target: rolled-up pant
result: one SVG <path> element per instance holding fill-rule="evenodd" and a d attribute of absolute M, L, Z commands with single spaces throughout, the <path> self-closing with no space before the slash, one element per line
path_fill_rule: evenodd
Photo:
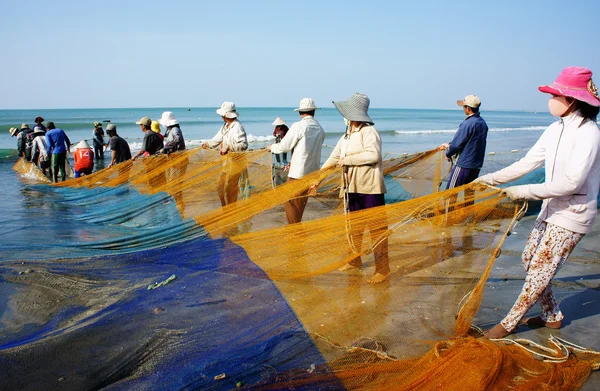
<path fill-rule="evenodd" d="M 539 300 L 542 308 L 541 319 L 547 322 L 555 322 L 563 319 L 563 315 L 553 294 L 551 281 L 584 234 L 573 232 L 555 225 L 537 220 L 529 236 L 522 255 L 522 263 L 527 272 L 524 285 L 520 294 L 507 316 L 500 322 L 505 330 L 512 332 L 530 308 Z"/>
<path fill-rule="evenodd" d="M 94 143 L 94 152 L 96 160 L 104 160 L 104 147 L 100 144 L 98 144 Z"/>
<path fill-rule="evenodd" d="M 298 194 L 298 196 L 284 203 L 284 208 L 288 224 L 292 224 L 297 223 L 302 221 L 302 216 L 308 201 L 308 190 Z M 292 181 L 296 179 L 288 177 L 287 182 Z"/>
<path fill-rule="evenodd" d="M 375 264 L 375 273 L 380 273 L 386 275 L 390 273 L 388 250 L 388 240 L 386 235 L 388 227 L 384 217 L 375 218 L 360 222 L 350 216 L 350 232 L 355 253 L 356 252 L 361 252 L 362 240 L 365 228 L 369 228 L 372 243 L 380 243 L 373 249 Z M 348 210 L 351 212 L 370 208 L 385 205 L 384 194 L 372 194 L 348 193 Z M 362 261 L 360 256 L 353 259 L 350 264 L 356 267 L 362 267 Z"/>
<path fill-rule="evenodd" d="M 61 174 L 62 181 L 65 181 L 66 177 L 66 153 L 57 153 L 53 154 L 52 153 L 51 164 L 53 176 L 53 180 L 55 183 L 58 182 L 58 170 L 60 170 Z"/>

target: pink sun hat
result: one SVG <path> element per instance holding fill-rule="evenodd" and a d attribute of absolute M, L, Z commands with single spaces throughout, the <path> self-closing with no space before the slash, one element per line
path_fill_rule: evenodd
<path fill-rule="evenodd" d="M 551 85 L 541 86 L 538 87 L 539 91 L 555 95 L 569 97 L 582 101 L 596 107 L 600 107 L 600 101 L 597 88 L 592 81 L 592 71 L 584 67 L 570 66 L 565 68 Z"/>

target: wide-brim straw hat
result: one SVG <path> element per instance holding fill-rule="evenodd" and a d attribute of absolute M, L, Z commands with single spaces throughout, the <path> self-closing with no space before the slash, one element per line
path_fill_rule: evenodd
<path fill-rule="evenodd" d="M 81 140 L 77 145 L 75 149 L 91 149 L 91 148 L 88 143 L 84 140 Z"/>
<path fill-rule="evenodd" d="M 21 130 L 30 129 L 28 125 L 29 124 L 24 123 L 22 124 L 21 124 L 20 128 Z"/>
<path fill-rule="evenodd" d="M 220 108 L 216 110 L 216 113 L 221 116 L 228 118 L 236 118 L 238 117 L 238 113 L 237 113 L 235 104 L 232 102 L 223 102 L 223 103 Z"/>
<path fill-rule="evenodd" d="M 170 111 L 165 111 L 167 112 L 163 112 L 161 118 L 157 120 L 163 126 L 167 127 L 179 124 L 179 123 L 175 118 L 174 114 Z"/>
<path fill-rule="evenodd" d="M 287 124 L 285 123 L 287 122 L 283 119 L 279 117 L 277 117 L 272 124 L 274 126 L 278 126 Z"/>
<path fill-rule="evenodd" d="M 10 135 L 11 133 L 11 137 L 16 135 L 17 131 L 18 131 L 20 130 L 16 127 L 12 127 L 9 130 Z"/>
<path fill-rule="evenodd" d="M 360 93 L 354 93 L 351 98 L 346 101 L 332 102 L 343 117 L 350 121 L 363 122 L 373 125 L 374 124 L 368 113 L 368 109 L 370 104 L 370 100 L 367 95 Z"/>
<path fill-rule="evenodd" d="M 309 98 L 303 98 L 300 102 L 299 107 L 293 110 L 296 111 L 301 112 L 312 111 L 318 109 L 319 109 L 315 104 L 313 99 Z"/>
<path fill-rule="evenodd" d="M 570 66 L 562 70 L 554 82 L 550 85 L 538 86 L 539 91 L 559 96 L 570 97 L 589 104 L 596 107 L 600 107 L 600 100 L 597 89 L 592 80 L 592 71 L 584 67 Z"/>

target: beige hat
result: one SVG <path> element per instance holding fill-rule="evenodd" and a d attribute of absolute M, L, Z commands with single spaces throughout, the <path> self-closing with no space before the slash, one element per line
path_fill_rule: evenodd
<path fill-rule="evenodd" d="M 223 116 L 227 118 L 236 118 L 238 117 L 238 113 L 237 113 L 235 104 L 232 102 L 223 102 L 223 103 L 220 108 L 216 110 L 216 113 L 221 116 Z"/>
<path fill-rule="evenodd" d="M 91 148 L 85 140 L 81 140 L 77 145 L 75 149 L 91 149 Z"/>
<path fill-rule="evenodd" d="M 313 99 L 309 98 L 304 98 L 300 101 L 299 108 L 293 110 L 296 111 L 301 112 L 312 111 L 320 108 L 315 106 Z"/>
<path fill-rule="evenodd" d="M 478 96 L 471 94 L 472 95 L 467 95 L 463 100 L 459 100 L 457 101 L 457 105 L 462 106 L 466 106 L 474 108 L 478 108 L 481 104 L 481 102 Z"/>
<path fill-rule="evenodd" d="M 275 126 L 284 125 L 286 124 L 286 121 L 283 119 L 279 117 L 277 117 L 273 123 L 271 124 Z"/>
<path fill-rule="evenodd" d="M 26 123 L 22 123 L 20 129 L 22 130 L 26 129 L 30 129 L 28 125 Z"/>
<path fill-rule="evenodd" d="M 144 117 L 137 121 L 136 124 L 141 125 L 143 125 L 149 127 L 151 126 L 152 120 L 148 117 Z"/>
<path fill-rule="evenodd" d="M 15 136 L 15 134 L 19 129 L 15 127 L 11 127 L 9 130 L 9 133 L 11 134 L 11 138 L 13 136 Z"/>

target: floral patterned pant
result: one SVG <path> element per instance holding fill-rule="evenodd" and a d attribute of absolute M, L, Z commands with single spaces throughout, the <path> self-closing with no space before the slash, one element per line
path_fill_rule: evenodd
<path fill-rule="evenodd" d="M 529 309 L 539 300 L 542 308 L 541 319 L 548 322 L 554 322 L 562 320 L 563 316 L 552 292 L 552 280 L 561 266 L 566 260 L 584 234 L 576 233 L 541 220 L 537 220 L 529 236 L 522 255 L 522 262 L 527 274 L 521 293 L 509 313 L 501 322 L 505 330 L 512 332 Z"/>

